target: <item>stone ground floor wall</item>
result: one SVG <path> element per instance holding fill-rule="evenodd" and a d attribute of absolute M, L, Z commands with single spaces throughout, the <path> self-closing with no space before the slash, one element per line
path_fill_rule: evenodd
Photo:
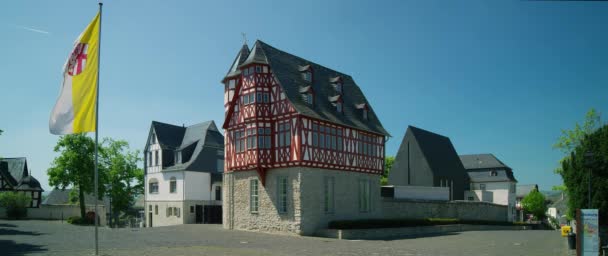
<path fill-rule="evenodd" d="M 328 222 L 334 220 L 370 218 L 378 217 L 380 208 L 376 199 L 380 197 L 379 175 L 301 167 L 270 169 L 266 174 L 266 186 L 259 185 L 259 209 L 257 213 L 252 213 L 250 207 L 250 179 L 260 179 L 256 171 L 241 171 L 224 174 L 223 199 L 223 224 L 225 228 L 269 232 L 289 233 L 303 235 L 312 235 L 318 229 L 326 227 Z M 358 184 L 360 180 L 368 181 L 370 185 L 371 206 L 369 211 L 363 212 L 359 211 L 358 192 Z M 286 177 L 288 181 L 288 189 L 287 212 L 279 213 L 277 206 L 278 202 L 277 187 L 279 177 Z M 324 206 L 324 180 L 328 177 L 332 177 L 334 181 L 333 211 L 326 213 Z"/>
<path fill-rule="evenodd" d="M 38 208 L 28 208 L 27 213 L 27 219 L 59 220 L 66 220 L 70 217 L 75 216 L 80 216 L 80 207 L 77 205 L 42 205 Z M 106 211 L 104 205 L 98 205 L 98 209 L 100 218 L 100 225 L 106 225 Z M 0 218 L 7 218 L 6 213 L 6 209 L 0 206 Z M 87 205 L 85 208 L 85 212 L 94 211 L 94 205 Z"/>
<path fill-rule="evenodd" d="M 301 174 L 293 168 L 280 168 L 278 169 L 273 169 L 267 173 L 265 186 L 263 187 L 256 171 L 243 171 L 228 173 L 224 174 L 223 183 L 223 226 L 228 229 L 251 230 L 266 232 L 272 232 L 300 234 L 301 217 L 300 204 L 301 197 L 300 190 Z M 277 181 L 278 177 L 286 177 L 288 181 L 288 197 L 287 201 L 288 209 L 286 213 L 279 213 L 277 209 Z M 258 180 L 259 188 L 259 208 L 257 213 L 252 213 L 250 205 L 250 180 Z"/>
<path fill-rule="evenodd" d="M 150 224 L 150 211 L 152 214 L 152 227 L 156 227 L 165 226 L 196 223 L 196 205 L 221 205 L 222 201 L 210 200 L 187 200 L 185 201 L 146 201 L 145 218 L 146 218 L 145 223 L 148 228 Z M 174 214 L 171 210 L 171 214 L 168 214 L 168 208 L 174 207 L 179 209 L 179 215 Z M 191 206 L 194 207 L 191 213 Z M 158 212 L 155 210 L 158 206 Z"/>

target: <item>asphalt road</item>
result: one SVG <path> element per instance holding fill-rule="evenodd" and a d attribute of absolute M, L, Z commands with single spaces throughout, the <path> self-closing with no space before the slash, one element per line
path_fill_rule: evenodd
<path fill-rule="evenodd" d="M 473 231 L 436 236 L 374 241 L 351 241 L 320 238 L 266 234 L 250 232 L 225 230 L 219 225 L 183 225 L 179 226 L 140 229 L 117 229 L 113 230 L 103 227 L 99 229 L 100 247 L 100 255 L 160 255 L 164 256 L 193 255 L 410 255 L 476 255 L 480 256 L 491 255 L 515 256 L 520 255 L 569 255 L 564 238 L 560 237 L 558 231 Z M 0 255 L 26 255 L 35 254 L 56 255 L 94 255 L 94 228 L 70 225 L 56 221 L 12 221 L 0 220 Z"/>

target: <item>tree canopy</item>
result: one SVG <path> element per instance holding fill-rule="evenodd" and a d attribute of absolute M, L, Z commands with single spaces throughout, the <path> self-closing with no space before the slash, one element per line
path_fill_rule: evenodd
<path fill-rule="evenodd" d="M 590 208 L 597 208 L 600 212 L 600 223 L 608 223 L 608 143 L 608 125 L 604 125 L 603 127 L 588 135 L 573 150 L 568 158 L 562 161 L 562 170 L 561 175 L 568 190 L 569 199 L 568 204 L 568 216 L 573 217 L 576 209 L 585 209 L 589 207 L 589 201 L 588 197 L 589 187 L 589 170 L 591 170 L 591 197 Z M 585 153 L 590 152 L 594 155 L 590 159 L 586 159 Z"/>
<path fill-rule="evenodd" d="M 108 194 L 110 196 L 113 215 L 114 220 L 117 216 L 116 212 L 126 212 L 134 203 L 136 195 L 143 193 L 143 170 L 136 165 L 141 160 L 139 151 L 129 151 L 129 146 L 126 141 L 120 140 L 104 139 L 103 163 L 107 166 Z"/>
<path fill-rule="evenodd" d="M 136 165 L 141 161 L 140 151 L 130 151 L 128 143 L 122 140 L 116 140 L 105 138 L 98 148 L 99 154 L 98 173 L 99 177 L 98 184 L 98 199 L 102 199 L 104 195 L 110 196 L 113 213 L 126 211 L 133 205 L 136 195 L 143 193 L 143 170 Z M 70 194 L 70 202 L 79 202 L 81 213 L 81 218 L 85 218 L 85 208 L 84 195 L 94 191 L 94 153 L 95 145 L 92 139 L 83 134 L 73 134 L 60 137 L 55 149 L 60 155 L 56 157 L 47 172 L 50 185 L 56 188 L 64 189 L 68 187 L 74 188 Z"/>
<path fill-rule="evenodd" d="M 60 155 L 54 159 L 50 167 L 47 171 L 49 178 L 49 184 L 56 188 L 64 189 L 71 186 L 77 189 L 81 215 L 81 218 L 85 218 L 85 204 L 84 197 L 85 193 L 92 193 L 94 188 L 94 156 L 95 144 L 93 140 L 84 134 L 73 134 L 60 137 L 58 142 L 53 151 L 60 153 Z M 99 186 L 98 195 L 104 195 L 104 186 Z M 99 184 L 104 184 L 103 179 L 103 175 L 99 175 L 100 179 Z M 103 173 L 103 170 L 98 173 Z"/>
<path fill-rule="evenodd" d="M 533 189 L 531 192 L 522 199 L 522 206 L 527 212 L 532 213 L 535 217 L 539 218 L 543 218 L 544 217 L 547 210 L 547 208 L 545 200 L 545 196 L 536 189 Z"/>
<path fill-rule="evenodd" d="M 381 178 L 381 185 L 387 185 L 388 183 L 388 176 L 393 165 L 395 160 L 395 157 L 393 156 L 389 156 L 385 158 L 385 162 L 384 171 Z"/>
<path fill-rule="evenodd" d="M 569 160 L 570 154 L 574 151 L 577 146 L 581 145 L 581 144 L 585 137 L 592 133 L 596 130 L 601 126 L 601 116 L 599 112 L 592 108 L 586 113 L 585 118 L 582 124 L 576 123 L 573 129 L 570 130 L 566 129 L 561 131 L 561 135 L 558 140 L 552 147 L 561 151 L 566 155 L 560 160 L 560 165 L 553 172 L 561 175 L 563 171 L 562 164 L 565 161 Z M 567 189 L 567 185 L 563 184 L 558 186 L 554 186 L 552 190 L 561 190 L 563 191 Z"/>

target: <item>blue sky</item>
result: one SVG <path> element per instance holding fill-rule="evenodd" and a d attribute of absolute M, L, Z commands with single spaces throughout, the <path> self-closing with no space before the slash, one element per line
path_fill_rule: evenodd
<path fill-rule="evenodd" d="M 188 125 L 212 119 L 219 123 L 223 117 L 223 86 L 219 83 L 242 44 L 241 32 L 246 32 L 250 45 L 258 38 L 278 48 L 353 76 L 366 95 L 386 128 L 393 136 L 387 144 L 387 154 L 394 155 L 409 124 L 450 137 L 459 154 L 492 153 L 512 167 L 520 184 L 538 183 L 544 191 L 562 180 L 552 172 L 562 155 L 551 147 L 563 130 L 582 120 L 585 112 L 592 107 L 608 114 L 608 33 L 608 2 L 494 1 L 259 1 L 105 1 L 102 28 L 100 114 L 100 136 L 127 140 L 133 149 L 143 149 L 151 120 Z M 62 66 L 76 38 L 97 12 L 97 1 L 42 1 L 25 0 L 5 2 L 0 10 L 0 127 L 6 132 L 0 137 L 0 157 L 26 156 L 33 173 L 48 191 L 46 171 L 55 155 L 53 148 L 58 138 L 48 132 L 49 114 L 59 93 Z"/>

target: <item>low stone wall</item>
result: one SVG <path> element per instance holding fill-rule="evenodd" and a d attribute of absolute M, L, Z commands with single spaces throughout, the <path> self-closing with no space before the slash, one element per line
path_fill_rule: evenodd
<path fill-rule="evenodd" d="M 77 205 L 41 205 L 40 208 L 28 208 L 27 213 L 27 219 L 57 220 L 67 220 L 67 218 L 74 216 L 80 216 L 80 207 Z M 101 205 L 98 205 L 99 214 L 100 218 L 100 225 L 106 225 L 106 214 L 105 207 Z M 6 213 L 6 209 L 0 206 L 0 218 L 3 219 L 7 218 Z M 85 207 L 86 212 L 94 211 L 94 206 L 89 205 Z"/>
<path fill-rule="evenodd" d="M 352 229 L 348 230 L 334 229 L 325 229 L 317 231 L 316 235 L 322 237 L 350 240 L 358 240 L 391 239 L 407 237 L 412 237 L 437 234 L 442 234 L 469 231 L 494 230 L 519 230 L 532 229 L 527 226 L 508 226 L 480 225 L 455 224 L 453 225 L 423 226 L 414 227 L 392 228 L 370 229 Z"/>
<path fill-rule="evenodd" d="M 411 200 L 387 198 L 382 198 L 379 203 L 381 210 L 382 219 L 415 219 L 438 218 L 452 218 L 464 220 L 497 221 L 504 222 L 508 221 L 508 208 L 507 206 L 484 202 L 464 201 L 437 201 Z"/>

